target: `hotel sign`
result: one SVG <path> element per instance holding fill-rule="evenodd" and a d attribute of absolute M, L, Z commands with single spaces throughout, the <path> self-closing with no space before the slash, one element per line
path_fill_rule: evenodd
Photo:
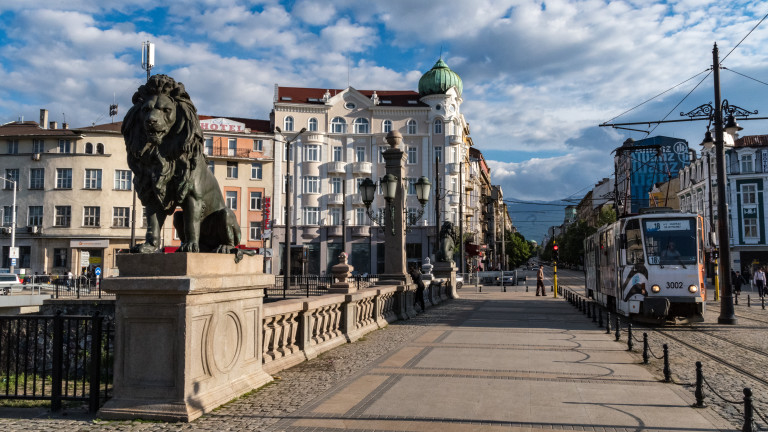
<path fill-rule="evenodd" d="M 216 118 L 210 119 L 200 120 L 200 124 L 203 131 L 235 132 L 236 133 L 251 133 L 250 129 L 246 127 L 244 123 L 234 121 L 224 118 Z"/>
<path fill-rule="evenodd" d="M 109 248 L 109 240 L 70 240 L 70 248 Z"/>

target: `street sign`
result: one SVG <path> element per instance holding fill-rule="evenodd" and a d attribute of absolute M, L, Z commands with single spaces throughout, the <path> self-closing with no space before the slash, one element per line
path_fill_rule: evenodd
<path fill-rule="evenodd" d="M 15 258 L 20 258 L 19 253 L 19 247 L 10 247 L 9 250 L 9 257 L 12 258 L 17 259 Z"/>
<path fill-rule="evenodd" d="M 17 266 L 17 258 L 11 258 L 10 266 L 14 267 Z"/>
<path fill-rule="evenodd" d="M 94 271 L 94 273 L 97 277 L 100 276 L 101 276 L 102 272 L 101 267 L 96 267 Z"/>
<path fill-rule="evenodd" d="M 273 250 L 270 248 L 264 248 L 264 256 L 267 257 L 272 257 L 273 255 Z"/>

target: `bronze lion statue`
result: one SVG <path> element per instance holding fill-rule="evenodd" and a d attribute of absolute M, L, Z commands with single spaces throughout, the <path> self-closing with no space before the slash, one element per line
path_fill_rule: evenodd
<path fill-rule="evenodd" d="M 454 226 L 451 222 L 445 221 L 441 227 L 439 236 L 440 240 L 439 249 L 436 258 L 436 262 L 448 262 L 452 264 L 454 263 L 453 257 L 456 238 L 457 237 Z"/>
<path fill-rule="evenodd" d="M 121 130 L 126 142 L 128 164 L 134 175 L 134 184 L 138 197 L 146 208 L 147 226 L 146 241 L 133 247 L 133 252 L 150 253 L 159 251 L 161 229 L 167 217 L 174 213 L 173 224 L 182 243 L 177 252 L 203 252 L 236 253 L 238 262 L 243 254 L 236 248 L 241 238 L 241 232 L 235 215 L 225 204 L 219 184 L 207 166 L 203 148 L 203 136 L 196 110 L 183 84 L 166 75 L 154 75 L 136 91 L 132 98 L 133 105 L 125 116 Z M 182 211 L 176 212 L 178 206 Z"/>

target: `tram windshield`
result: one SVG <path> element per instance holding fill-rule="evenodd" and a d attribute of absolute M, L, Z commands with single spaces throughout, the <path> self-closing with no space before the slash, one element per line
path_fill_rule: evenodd
<path fill-rule="evenodd" d="M 696 226 L 694 218 L 682 218 L 678 219 L 646 219 L 642 221 L 646 253 L 648 257 L 648 264 L 655 265 L 678 265 L 695 264 L 697 260 Z"/>

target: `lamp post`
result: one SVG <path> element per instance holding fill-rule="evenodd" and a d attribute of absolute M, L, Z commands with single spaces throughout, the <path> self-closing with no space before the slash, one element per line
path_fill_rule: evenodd
<path fill-rule="evenodd" d="M 383 224 L 374 216 L 370 207 L 374 199 L 377 184 L 369 178 L 364 179 L 359 188 L 368 217 L 376 224 L 385 228 L 385 268 L 381 280 L 394 280 L 408 282 L 406 270 L 405 241 L 405 232 L 414 224 L 405 222 L 405 190 L 402 182 L 405 172 L 404 164 L 405 156 L 401 149 L 402 137 L 398 131 L 390 131 L 386 137 L 386 141 L 391 147 L 382 153 L 386 164 L 386 175 L 380 180 L 386 202 L 384 222 Z M 431 182 L 422 175 L 415 184 L 416 194 L 421 206 L 420 211 L 415 219 L 421 218 L 431 190 Z"/>
<path fill-rule="evenodd" d="M 285 195 L 285 244 L 283 260 L 283 289 L 286 294 L 290 286 L 290 280 L 291 270 L 290 265 L 291 243 L 291 221 L 290 212 L 291 190 L 291 176 L 290 171 L 292 154 L 291 151 L 291 144 L 302 134 L 306 132 L 306 128 L 302 128 L 299 132 L 289 139 L 285 141 L 286 147 L 286 175 L 285 186 L 286 190 Z M 275 129 L 277 133 L 282 135 L 282 130 L 276 126 Z"/>
<path fill-rule="evenodd" d="M 11 243 L 9 251 L 9 255 L 11 252 L 11 250 L 15 250 L 15 241 L 16 227 L 17 217 L 16 200 L 17 182 L 18 181 L 3 177 L 0 178 L 7 182 L 11 182 L 13 190 L 13 198 L 11 210 L 12 214 L 11 225 Z M 10 274 L 14 274 L 14 265 L 9 265 Z"/>

